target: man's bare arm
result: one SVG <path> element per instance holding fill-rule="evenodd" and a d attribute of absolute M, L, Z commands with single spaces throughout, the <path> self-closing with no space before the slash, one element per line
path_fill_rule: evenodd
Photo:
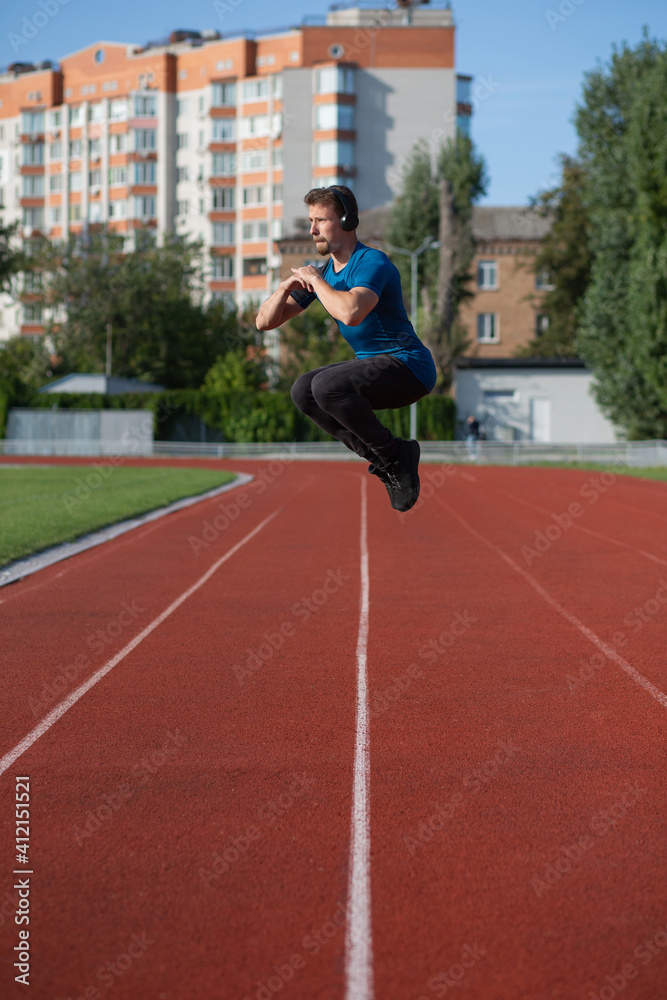
<path fill-rule="evenodd" d="M 359 285 L 349 290 L 334 290 L 321 275 L 319 271 L 309 265 L 297 269 L 293 269 L 295 276 L 300 278 L 307 284 L 309 289 L 316 291 L 319 300 L 332 317 L 347 326 L 357 326 L 362 322 L 379 301 L 378 295 L 370 289 Z"/>
<path fill-rule="evenodd" d="M 305 281 L 295 276 L 291 276 L 281 283 L 276 290 L 261 306 L 257 315 L 256 322 L 257 329 L 265 331 L 275 329 L 296 315 L 303 311 L 301 306 L 289 295 L 293 289 L 306 289 Z"/>

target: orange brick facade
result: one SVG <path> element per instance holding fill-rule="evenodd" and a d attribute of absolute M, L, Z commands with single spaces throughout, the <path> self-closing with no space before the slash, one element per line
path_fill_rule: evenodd
<path fill-rule="evenodd" d="M 505 358 L 514 356 L 517 349 L 535 338 L 544 291 L 537 288 L 534 270 L 534 258 L 539 247 L 539 242 L 509 241 L 478 246 L 472 267 L 474 281 L 471 288 L 475 296 L 462 306 L 460 313 L 460 321 L 468 333 L 471 344 L 465 356 L 485 358 Z M 496 288 L 480 287 L 480 264 L 485 265 L 493 262 L 496 266 Z M 490 322 L 485 320 L 486 330 L 479 331 L 479 315 L 494 315 L 493 332 L 497 339 L 492 342 L 479 340 L 479 334 L 490 333 Z"/>

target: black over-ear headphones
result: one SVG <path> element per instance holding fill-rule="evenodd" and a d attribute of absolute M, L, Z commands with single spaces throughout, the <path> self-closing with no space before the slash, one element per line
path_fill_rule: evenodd
<path fill-rule="evenodd" d="M 344 194 L 339 190 L 333 187 L 328 188 L 334 193 L 340 202 L 344 210 L 344 214 L 340 218 L 339 222 L 342 229 L 347 232 L 355 230 L 359 224 L 359 220 L 358 216 L 351 208 Z"/>

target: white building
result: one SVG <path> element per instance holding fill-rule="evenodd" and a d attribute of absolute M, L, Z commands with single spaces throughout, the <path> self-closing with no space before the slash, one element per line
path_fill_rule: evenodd
<path fill-rule="evenodd" d="M 531 441 L 545 443 L 613 443 L 620 439 L 615 427 L 602 413 L 591 392 L 593 376 L 582 361 L 575 359 L 495 359 L 461 358 L 457 364 L 455 382 L 458 436 L 465 436 L 464 426 L 469 414 L 476 417 L 489 440 L 504 441 Z"/>

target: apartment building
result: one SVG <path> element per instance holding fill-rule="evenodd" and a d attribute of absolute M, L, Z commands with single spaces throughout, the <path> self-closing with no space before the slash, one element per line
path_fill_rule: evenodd
<path fill-rule="evenodd" d="M 267 296 L 275 285 L 281 267 L 278 241 L 286 234 L 302 232 L 308 220 L 302 196 L 310 187 L 343 182 L 352 188 L 364 209 L 389 204 L 400 188 L 402 164 L 418 138 L 437 143 L 469 127 L 471 78 L 455 75 L 453 12 L 443 5 L 402 3 L 392 10 L 355 6 L 330 11 L 326 18 L 280 32 L 224 38 L 215 31 L 173 33 L 167 41 L 142 46 L 100 41 L 61 59 L 58 65 L 16 63 L 0 76 L 0 201 L 4 223 L 19 221 L 23 240 L 40 233 L 55 241 L 104 223 L 130 240 L 136 227 L 154 227 L 157 238 L 173 231 L 202 239 L 206 248 L 208 294 L 233 298 L 240 306 Z M 19 304 L 4 297 L 0 306 L 0 340 L 16 333 L 39 337 L 45 328 L 39 286 L 25 286 Z"/>
<path fill-rule="evenodd" d="M 542 305 L 545 293 L 551 288 L 549 275 L 535 271 L 534 259 L 552 224 L 551 220 L 528 206 L 510 207 L 475 206 L 473 217 L 475 253 L 471 268 L 474 278 L 471 288 L 474 297 L 462 304 L 459 316 L 461 324 L 467 331 L 471 345 L 466 355 L 478 358 L 509 358 L 514 356 L 517 349 L 538 338 L 548 328 L 548 318 Z"/>

